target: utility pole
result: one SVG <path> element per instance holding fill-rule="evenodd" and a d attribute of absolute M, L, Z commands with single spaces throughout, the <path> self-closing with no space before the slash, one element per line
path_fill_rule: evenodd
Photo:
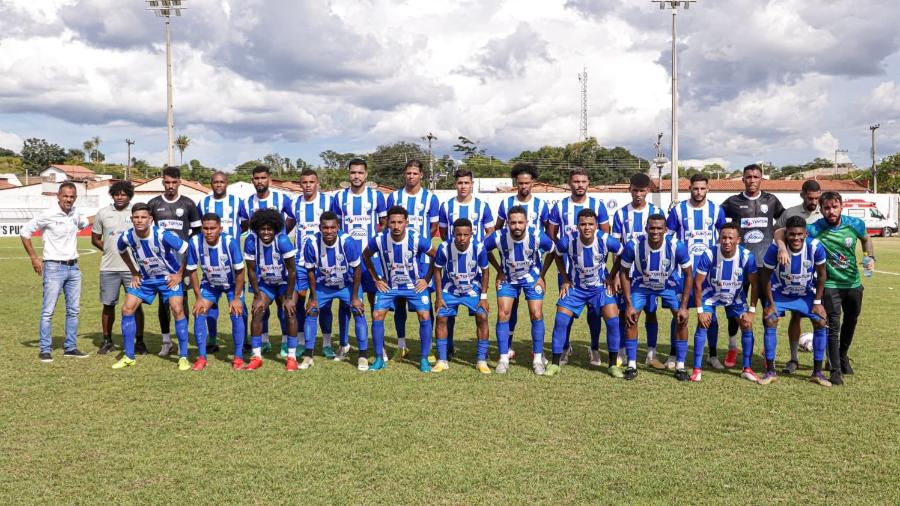
<path fill-rule="evenodd" d="M 430 180 L 429 185 L 430 189 L 434 190 L 436 182 L 436 178 L 434 172 L 433 160 L 432 151 L 432 142 L 438 139 L 430 131 L 427 136 L 421 138 L 428 141 L 428 159 Z"/>
<path fill-rule="evenodd" d="M 127 146 L 127 160 L 125 172 L 125 180 L 129 180 L 132 156 L 131 158 L 131 146 L 136 142 L 131 139 L 125 139 Z"/>
<path fill-rule="evenodd" d="M 156 16 L 164 18 L 165 30 L 166 54 L 167 98 L 167 166 L 174 166 L 174 144 L 175 140 L 174 129 L 174 120 L 173 97 L 170 19 L 173 14 L 177 17 L 181 17 L 181 11 L 185 9 L 183 5 L 186 0 L 146 0 L 148 4 L 147 9 L 153 11 Z"/>
<path fill-rule="evenodd" d="M 661 190 L 662 184 L 662 177 L 661 172 L 663 167 L 668 161 L 662 151 L 662 139 L 664 135 L 663 131 L 658 133 L 657 141 L 654 145 L 656 153 L 656 155 L 653 161 L 657 168 L 658 174 L 658 184 L 657 191 Z"/>
<path fill-rule="evenodd" d="M 880 128 L 880 124 L 876 124 L 869 126 L 871 131 L 871 150 L 872 166 L 873 188 L 874 193 L 878 194 L 877 179 L 876 152 L 875 131 Z"/>
<path fill-rule="evenodd" d="M 580 129 L 580 141 L 588 141 L 587 118 L 588 118 L 587 101 L 587 81 L 588 77 L 586 67 L 584 67 L 583 72 L 578 74 L 578 78 L 581 85 L 581 106 Z"/>
<path fill-rule="evenodd" d="M 835 149 L 834 158 L 834 160 L 833 175 L 837 175 L 838 171 L 838 154 L 841 153 L 847 154 L 849 150 L 845 149 Z"/>

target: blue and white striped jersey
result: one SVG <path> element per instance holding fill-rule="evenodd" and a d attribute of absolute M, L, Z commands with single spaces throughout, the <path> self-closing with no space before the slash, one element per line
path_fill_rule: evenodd
<path fill-rule="evenodd" d="M 184 255 L 188 249 L 188 243 L 182 240 L 174 233 L 153 225 L 146 238 L 140 238 L 132 227 L 118 237 L 117 248 L 120 253 L 130 251 L 142 278 L 149 279 L 164 278 L 179 271 L 181 265 L 178 259 L 178 255 Z"/>
<path fill-rule="evenodd" d="M 319 232 L 320 217 L 323 212 L 331 210 L 332 206 L 332 198 L 319 191 L 312 201 L 306 201 L 302 195 L 295 200 L 293 206 L 292 214 L 296 222 L 294 232 L 295 238 L 295 242 L 298 252 L 303 252 L 304 248 L 304 239 L 312 236 Z"/>
<path fill-rule="evenodd" d="M 671 236 L 665 236 L 659 249 L 655 250 L 650 247 L 648 238 L 644 236 L 636 239 L 632 239 L 625 244 L 621 257 L 621 264 L 624 269 L 635 268 L 631 270 L 631 279 L 632 289 L 642 288 L 654 291 L 682 288 L 684 279 L 682 269 L 692 267 L 692 260 L 684 243 Z"/>
<path fill-rule="evenodd" d="M 817 279 L 816 266 L 826 264 L 827 256 L 824 246 L 816 239 L 807 236 L 805 243 L 799 252 L 791 252 L 791 261 L 790 266 L 781 265 L 777 260 L 778 246 L 774 243 L 770 245 L 765 254 L 763 263 L 767 268 L 772 270 L 771 279 L 771 289 L 774 297 L 782 299 L 803 298 L 815 297 Z"/>
<path fill-rule="evenodd" d="M 209 245 L 203 235 L 196 235 L 190 239 L 187 260 L 186 270 L 195 270 L 200 269 L 202 278 L 201 284 L 206 284 L 219 289 L 229 290 L 235 288 L 235 273 L 245 267 L 239 239 L 223 233 L 215 245 Z"/>
<path fill-rule="evenodd" d="M 246 211 L 245 219 L 251 218 L 256 210 L 261 209 L 272 208 L 280 211 L 283 219 L 293 218 L 292 199 L 287 195 L 281 192 L 269 189 L 269 194 L 266 198 L 260 199 L 257 194 L 253 194 L 247 199 L 245 207 Z"/>
<path fill-rule="evenodd" d="M 216 199 L 211 195 L 207 195 L 201 199 L 198 206 L 201 217 L 206 214 L 213 213 L 217 215 L 221 218 L 221 222 L 224 232 L 236 238 L 240 238 L 241 234 L 240 223 L 241 219 L 246 219 L 247 213 L 244 201 L 238 197 L 231 195 L 227 195 L 222 199 Z"/>
<path fill-rule="evenodd" d="M 549 206 L 541 199 L 534 196 L 527 202 L 522 202 L 517 199 L 518 195 L 514 195 L 502 201 L 498 211 L 498 219 L 504 220 L 504 222 L 508 221 L 508 212 L 512 207 L 519 206 L 524 207 L 526 211 L 526 218 L 529 226 L 539 230 L 543 230 L 543 225 L 549 222 L 550 216 Z"/>
<path fill-rule="evenodd" d="M 296 262 L 296 249 L 286 234 L 278 233 L 270 244 L 266 244 L 255 234 L 251 232 L 245 241 L 244 248 L 244 260 L 255 262 L 256 275 L 259 282 L 273 286 L 287 284 L 288 279 L 287 262 Z"/>
<path fill-rule="evenodd" d="M 487 251 L 498 249 L 501 256 L 500 260 L 507 282 L 513 285 L 524 285 L 533 283 L 538 280 L 543 264 L 541 255 L 555 251 L 555 246 L 550 238 L 544 232 L 532 227 L 527 228 L 524 239 L 515 242 L 507 226 L 495 231 L 485 239 L 484 246 Z"/>
<path fill-rule="evenodd" d="M 648 202 L 642 210 L 635 210 L 630 203 L 617 210 L 614 216 L 612 230 L 612 235 L 623 244 L 632 239 L 642 237 L 646 235 L 646 227 L 649 216 L 663 212 L 653 204 Z"/>
<path fill-rule="evenodd" d="M 482 288 L 483 270 L 488 268 L 489 263 L 486 250 L 482 244 L 473 239 L 465 250 L 461 251 L 456 247 L 455 240 L 451 238 L 440 245 L 435 258 L 435 267 L 442 269 L 441 274 L 442 291 L 454 295 L 475 297 L 481 294 Z"/>
<path fill-rule="evenodd" d="M 385 217 L 387 209 L 384 196 L 381 192 L 371 188 L 367 188 L 359 195 L 353 193 L 349 187 L 337 193 L 333 198 L 332 210 L 341 221 L 342 231 L 348 234 L 359 243 L 361 249 L 373 237 L 378 233 L 379 218 Z"/>
<path fill-rule="evenodd" d="M 305 242 L 303 253 L 303 258 L 306 269 L 311 270 L 315 269 L 316 288 L 325 287 L 337 289 L 353 286 L 353 270 L 361 264 L 361 254 L 359 243 L 347 234 L 339 232 L 333 245 L 326 244 L 320 231 L 309 237 Z"/>
<path fill-rule="evenodd" d="M 756 262 L 752 253 L 740 245 L 732 258 L 726 258 L 721 254 L 719 245 L 715 245 L 702 254 L 696 268 L 696 274 L 706 275 L 702 287 L 702 300 L 704 306 L 741 304 L 745 303 L 747 294 L 744 288 L 745 282 L 749 281 L 749 276 L 757 271 Z"/>
<path fill-rule="evenodd" d="M 694 207 L 687 201 L 683 201 L 669 211 L 667 222 L 667 228 L 677 239 L 685 243 L 696 265 L 701 254 L 718 243 L 718 232 L 726 222 L 724 210 L 718 205 L 710 201 L 699 208 Z"/>
<path fill-rule="evenodd" d="M 443 229 L 447 229 L 448 238 L 453 239 L 453 224 L 457 219 L 464 218 L 469 219 L 473 224 L 473 240 L 483 241 L 485 234 L 485 227 L 494 227 L 494 219 L 489 205 L 480 199 L 473 197 L 471 201 L 467 203 L 461 203 L 454 197 L 440 205 L 439 218 L 439 227 Z"/>
<path fill-rule="evenodd" d="M 408 229 L 405 236 L 400 242 L 394 242 L 389 231 L 382 232 L 369 240 L 366 249 L 376 252 L 381 263 L 388 285 L 390 289 L 414 289 L 417 279 L 424 279 L 427 273 L 428 263 L 422 264 L 417 259 L 429 251 L 431 247 L 430 240 Z"/>
<path fill-rule="evenodd" d="M 575 288 L 586 289 L 595 288 L 603 286 L 608 276 L 607 263 L 608 254 L 618 255 L 622 253 L 623 245 L 609 234 L 598 230 L 591 244 L 586 245 L 582 242 L 579 232 L 571 232 L 562 236 L 558 242 L 557 248 L 558 254 L 564 255 L 567 275 Z"/>
<path fill-rule="evenodd" d="M 577 230 L 578 213 L 587 208 L 593 209 L 597 216 L 597 220 L 598 230 L 600 225 L 611 222 L 606 207 L 602 200 L 587 195 L 587 202 L 580 204 L 573 202 L 570 196 L 556 202 L 550 213 L 548 222 L 559 227 L 558 238 L 561 238 L 566 235 Z"/>
<path fill-rule="evenodd" d="M 422 237 L 431 239 L 431 224 L 439 222 L 439 211 L 440 207 L 439 202 L 435 194 L 424 188 L 421 188 L 419 193 L 415 195 L 410 194 L 403 188 L 391 193 L 387 200 L 386 207 L 389 208 L 396 205 L 406 208 L 409 214 L 408 219 L 408 228 Z"/>

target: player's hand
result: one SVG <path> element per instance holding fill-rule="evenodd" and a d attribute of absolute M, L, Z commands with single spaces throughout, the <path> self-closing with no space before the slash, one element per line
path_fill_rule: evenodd
<path fill-rule="evenodd" d="M 182 275 L 176 273 L 171 275 L 167 276 L 167 287 L 171 290 L 178 288 L 182 281 Z"/>
<path fill-rule="evenodd" d="M 486 314 L 490 313 L 489 312 L 489 307 L 488 300 L 486 299 L 481 299 L 479 302 L 479 307 L 483 308 Z"/>
<path fill-rule="evenodd" d="M 197 300 L 193 306 L 192 313 L 195 316 L 199 316 L 207 313 L 207 309 L 205 305 L 201 300 Z"/>
<path fill-rule="evenodd" d="M 676 316 L 676 320 L 679 326 L 683 326 L 686 325 L 689 319 L 689 310 L 685 307 L 681 307 L 678 311 Z"/>
<path fill-rule="evenodd" d="M 825 309 L 823 305 L 821 304 L 815 304 L 812 308 L 812 312 L 824 320 L 827 318 L 827 314 Z"/>
<path fill-rule="evenodd" d="M 607 294 L 611 296 L 615 295 L 619 292 L 620 288 L 618 281 L 618 276 L 614 277 L 608 277 L 604 282 Z"/>
<path fill-rule="evenodd" d="M 539 292 L 541 293 L 545 293 L 546 291 L 546 282 L 544 278 L 540 277 L 535 284 L 535 288 L 540 288 Z"/>
<path fill-rule="evenodd" d="M 420 293 L 424 291 L 428 288 L 428 283 L 423 279 L 417 279 L 415 285 L 415 292 Z"/>
<path fill-rule="evenodd" d="M 707 313 L 701 313 L 697 315 L 698 317 L 698 322 L 700 326 L 706 329 L 710 328 L 712 318 L 711 314 Z"/>
<path fill-rule="evenodd" d="M 136 289 L 140 288 L 140 287 L 142 280 L 140 274 L 133 274 L 132 277 L 130 284 L 131 288 Z"/>
<path fill-rule="evenodd" d="M 774 321 L 772 322 L 777 322 L 778 318 L 777 310 L 774 305 L 770 305 L 764 309 L 764 319 Z"/>
<path fill-rule="evenodd" d="M 296 302 L 292 297 L 291 299 L 285 300 L 282 304 L 284 312 L 286 316 L 291 317 L 295 316 L 296 310 Z"/>
<path fill-rule="evenodd" d="M 563 282 L 561 286 L 560 287 L 559 294 L 559 298 L 561 299 L 565 296 L 569 289 L 570 289 L 571 285 L 569 282 Z"/>
<path fill-rule="evenodd" d="M 442 297 L 438 294 L 436 297 L 435 302 L 435 312 L 437 312 L 444 308 L 448 308 L 447 307 Z"/>
<path fill-rule="evenodd" d="M 626 308 L 625 314 L 626 318 L 626 322 L 628 326 L 635 326 L 637 322 L 637 314 L 631 304 L 628 304 Z"/>
<path fill-rule="evenodd" d="M 230 313 L 235 316 L 243 316 L 243 304 L 240 299 L 236 297 L 230 304 Z"/>
<path fill-rule="evenodd" d="M 307 299 L 306 308 L 306 312 L 308 313 L 313 310 L 318 310 L 318 305 L 317 300 L 314 296 Z"/>
<path fill-rule="evenodd" d="M 790 265 L 791 260 L 791 256 L 786 247 L 778 244 L 778 261 L 780 265 L 786 266 Z"/>
<path fill-rule="evenodd" d="M 31 262 L 34 272 L 39 275 L 42 275 L 43 271 L 43 261 L 40 259 L 36 257 L 32 257 Z"/>
<path fill-rule="evenodd" d="M 741 322 L 745 324 L 747 326 L 751 326 L 753 322 L 755 314 L 748 311 L 747 311 L 742 314 L 740 318 Z"/>
<path fill-rule="evenodd" d="M 380 278 L 379 278 L 375 280 L 375 284 L 378 291 L 383 292 L 387 292 L 389 291 L 389 287 L 387 283 L 384 279 Z"/>
<path fill-rule="evenodd" d="M 259 314 L 265 311 L 267 304 L 265 304 L 261 297 L 255 297 L 251 309 L 253 314 Z"/>
<path fill-rule="evenodd" d="M 351 298 L 351 309 L 356 311 L 360 315 L 364 314 L 364 306 L 362 300 L 355 296 Z"/>
<path fill-rule="evenodd" d="M 499 290 L 502 284 L 506 282 L 506 278 L 504 274 L 502 272 L 498 272 L 498 273 L 495 280 L 495 287 L 498 291 Z"/>

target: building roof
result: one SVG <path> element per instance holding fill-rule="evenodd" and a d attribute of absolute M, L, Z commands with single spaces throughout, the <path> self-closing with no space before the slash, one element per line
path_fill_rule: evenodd
<path fill-rule="evenodd" d="M 816 179 L 823 191 L 832 191 L 857 193 L 869 191 L 868 185 L 852 180 L 840 180 Z M 763 180 L 761 187 L 762 191 L 775 192 L 799 192 L 805 180 Z M 745 187 L 741 179 L 709 179 L 709 191 L 718 192 L 732 191 L 737 192 L 743 191 Z M 671 187 L 671 180 L 665 179 L 659 184 L 659 180 L 654 177 L 651 189 L 653 191 L 669 191 Z M 688 191 L 690 186 L 689 179 L 679 179 L 679 191 Z M 628 185 L 613 185 L 617 186 L 623 186 L 624 191 L 628 191 Z"/>
<path fill-rule="evenodd" d="M 10 183 L 5 179 L 0 179 L 0 190 L 6 189 L 9 188 L 16 188 L 17 186 Z"/>
<path fill-rule="evenodd" d="M 138 183 L 136 179 L 132 181 L 135 186 L 135 192 L 138 193 L 144 192 L 145 193 L 158 193 L 160 190 L 152 188 L 157 181 L 162 179 L 162 176 L 158 176 Z M 182 187 L 189 188 L 204 193 L 210 193 L 211 189 L 198 182 L 185 179 L 181 179 L 180 183 Z"/>
<path fill-rule="evenodd" d="M 569 193 L 570 191 L 566 186 L 556 185 L 543 182 L 536 182 L 532 185 L 531 192 L 534 193 Z M 497 189 L 497 193 L 517 193 L 517 187 L 511 187 L 507 189 Z"/>
<path fill-rule="evenodd" d="M 82 166 L 76 165 L 53 164 L 47 168 L 54 168 L 62 171 L 71 179 L 92 179 L 97 177 L 96 173 L 92 170 Z"/>

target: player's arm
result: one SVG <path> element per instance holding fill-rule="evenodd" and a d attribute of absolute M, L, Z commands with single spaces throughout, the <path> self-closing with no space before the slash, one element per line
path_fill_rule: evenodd
<path fill-rule="evenodd" d="M 290 317 L 295 316 L 296 306 L 296 302 L 293 296 L 297 278 L 296 259 L 292 256 L 283 260 L 288 274 L 287 284 L 288 283 L 282 306 L 286 315 Z"/>
<path fill-rule="evenodd" d="M 631 280 L 629 274 L 629 269 L 622 269 L 619 273 L 620 284 L 625 302 L 626 302 L 626 323 L 630 326 L 635 326 L 637 316 L 632 305 L 631 296 Z"/>
<path fill-rule="evenodd" d="M 682 266 L 682 272 L 684 276 L 683 290 L 681 296 L 681 303 L 676 316 L 678 324 L 682 325 L 686 325 L 689 318 L 688 304 L 692 288 L 692 284 L 691 282 L 693 274 L 692 266 L 690 264 L 686 266 Z"/>
<path fill-rule="evenodd" d="M 200 294 L 200 289 L 199 276 L 197 272 L 196 266 L 191 266 L 195 268 L 187 270 L 192 290 L 195 297 L 195 302 L 193 306 L 192 313 L 195 316 L 207 313 L 204 309 L 204 304 Z"/>
<path fill-rule="evenodd" d="M 244 286 L 244 278 L 245 268 L 242 267 L 234 271 L 235 280 L 234 297 L 230 305 L 230 314 L 237 316 L 243 316 L 243 303 L 241 299 L 241 294 L 243 294 Z"/>
<path fill-rule="evenodd" d="M 439 226 L 437 221 L 435 221 L 430 224 L 430 231 L 429 238 L 437 236 L 439 236 L 439 231 L 438 233 Z"/>
<path fill-rule="evenodd" d="M 875 262 L 874 243 L 871 239 L 869 235 L 866 233 L 860 236 L 860 240 L 862 248 L 866 255 L 871 259 L 870 262 L 869 270 L 875 270 Z"/>
<path fill-rule="evenodd" d="M 741 319 L 752 324 L 755 314 L 755 310 L 759 300 L 759 274 L 756 270 L 748 275 L 750 298 L 749 310 L 742 315 Z"/>
<path fill-rule="evenodd" d="M 102 233 L 92 232 L 91 237 L 91 242 L 94 247 L 103 252 L 104 247 L 104 243 Z"/>
<path fill-rule="evenodd" d="M 434 307 L 436 312 L 440 309 L 445 306 L 442 295 L 442 269 L 435 262 L 430 270 L 434 277 L 435 293 L 435 303 Z"/>
<path fill-rule="evenodd" d="M 815 297 L 812 309 L 813 312 L 823 319 L 827 317 L 826 312 L 822 303 L 822 299 L 824 295 L 825 283 L 827 279 L 827 271 L 826 264 L 823 262 L 815 266 L 817 278 L 816 281 L 816 286 Z"/>
<path fill-rule="evenodd" d="M 264 309 L 260 295 L 259 283 L 256 268 L 256 263 L 254 259 L 245 259 L 246 269 L 248 276 L 251 290 L 254 294 L 254 300 L 251 306 L 251 312 L 256 313 L 263 311 Z"/>
<path fill-rule="evenodd" d="M 44 228 L 47 221 L 43 214 L 31 220 L 25 225 L 20 233 L 20 238 L 24 248 L 31 261 L 34 272 L 40 276 L 43 272 L 43 263 L 41 258 L 37 256 L 33 246 L 31 238 L 34 233 Z"/>
<path fill-rule="evenodd" d="M 773 271 L 768 265 L 762 265 L 757 274 L 757 282 L 759 289 L 761 295 L 765 301 L 766 307 L 764 314 L 765 319 L 771 318 L 771 315 L 777 313 L 775 308 L 774 297 L 771 284 L 771 275 Z"/>
<path fill-rule="evenodd" d="M 315 268 L 311 268 L 307 267 L 306 272 L 309 288 L 307 294 L 307 309 L 318 308 L 316 293 L 316 283 Z"/>
<path fill-rule="evenodd" d="M 785 228 L 779 228 L 773 232 L 773 241 L 778 249 L 778 254 L 777 259 L 779 264 L 786 266 L 791 262 L 791 255 L 786 246 L 785 239 L 786 232 Z"/>
<path fill-rule="evenodd" d="M 361 283 L 362 266 L 358 263 L 353 269 L 353 279 L 351 297 L 351 309 L 355 309 L 360 315 L 364 315 L 364 307 L 362 301 L 358 296 Z"/>
<path fill-rule="evenodd" d="M 202 225 L 201 218 L 198 207 L 196 205 L 193 201 L 190 201 L 190 205 L 187 212 L 188 216 L 190 229 L 189 233 L 189 237 L 200 234 L 202 231 Z"/>
<path fill-rule="evenodd" d="M 188 243 L 182 240 L 172 232 L 166 231 L 163 234 L 163 245 L 170 250 L 174 251 L 181 255 L 185 255 L 188 251 Z M 167 285 L 169 289 L 176 289 L 182 282 L 187 266 L 187 257 L 184 262 L 179 262 L 179 267 L 178 271 L 168 277 Z"/>
<path fill-rule="evenodd" d="M 694 299 L 697 305 L 697 313 L 698 321 L 703 328 L 708 328 L 711 323 L 711 315 L 703 311 L 702 287 L 708 272 L 698 270 L 694 274 L 692 285 L 694 292 Z"/>

